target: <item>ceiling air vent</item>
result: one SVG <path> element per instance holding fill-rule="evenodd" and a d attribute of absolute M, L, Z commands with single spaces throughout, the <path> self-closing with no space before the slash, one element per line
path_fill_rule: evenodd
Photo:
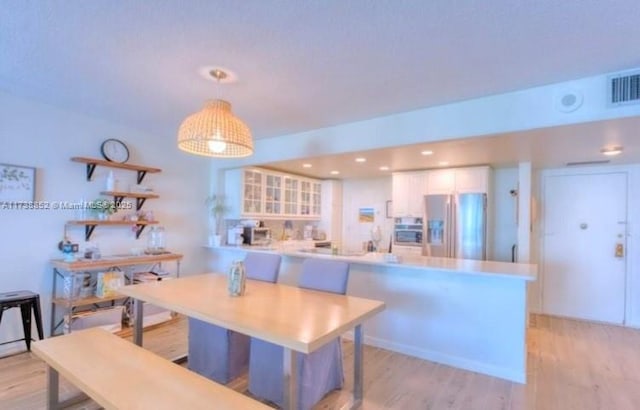
<path fill-rule="evenodd" d="M 640 103 L 640 70 L 637 70 L 609 77 L 609 82 L 608 86 L 609 90 L 609 97 L 608 102 L 610 106 L 615 106 Z"/>
<path fill-rule="evenodd" d="M 566 166 L 578 166 L 597 165 L 606 164 L 610 162 L 610 160 L 595 160 L 591 161 L 587 161 L 571 162 L 566 163 Z"/>

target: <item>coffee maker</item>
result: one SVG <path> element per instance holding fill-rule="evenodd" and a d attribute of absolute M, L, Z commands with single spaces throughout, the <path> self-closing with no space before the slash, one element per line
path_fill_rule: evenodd
<path fill-rule="evenodd" d="M 242 245 L 243 241 L 243 227 L 242 225 L 238 225 L 227 230 L 227 244 L 230 245 L 234 246 L 238 246 Z"/>

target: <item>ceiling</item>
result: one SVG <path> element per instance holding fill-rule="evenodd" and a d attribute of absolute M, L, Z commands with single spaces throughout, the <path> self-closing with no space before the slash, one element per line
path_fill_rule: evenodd
<path fill-rule="evenodd" d="M 185 116 L 199 109 L 207 98 L 229 98 L 237 115 L 250 125 L 255 138 L 266 138 L 531 87 L 581 78 L 640 66 L 640 54 L 629 51 L 640 42 L 640 7 L 637 0 L 541 0 L 530 2 L 507 0 L 428 1 L 312 0 L 302 1 L 226 0 L 154 1 L 152 7 L 148 1 L 34 2 L 4 0 L 0 12 L 0 90 L 49 103 L 144 131 L 162 138 L 176 138 L 176 130 Z M 198 69 L 212 64 L 229 68 L 239 77 L 235 84 L 217 85 L 199 76 Z M 403 155 L 401 149 L 388 153 L 392 168 L 419 166 L 391 158 Z M 467 149 L 473 142 L 454 142 L 449 150 Z M 513 143 L 513 161 L 524 143 Z M 514 142 L 511 135 L 493 137 Z M 442 154 L 446 145 L 436 144 Z"/>
<path fill-rule="evenodd" d="M 381 149 L 322 157 L 314 157 L 266 164 L 266 168 L 323 179 L 332 178 L 340 179 L 381 177 L 395 171 L 402 171 L 478 165 L 490 165 L 497 168 L 517 166 L 518 162 L 531 162 L 537 168 L 551 168 L 565 166 L 569 162 L 579 163 L 609 160 L 611 165 L 640 163 L 640 138 L 637 133 L 640 128 L 640 117 L 629 118 L 541 129 L 523 132 L 503 134 L 479 138 L 473 138 L 424 144 L 408 145 L 387 149 Z M 609 148 L 621 145 L 624 149 L 621 154 L 613 157 L 606 157 L 599 151 L 603 148 Z M 365 158 L 367 162 L 356 162 L 356 158 Z M 432 151 L 431 155 L 422 155 L 422 151 Z M 389 170 L 379 170 L 383 166 L 387 166 Z M 311 168 L 305 168 L 303 164 L 310 164 Z M 331 171 L 339 171 L 336 176 Z"/>

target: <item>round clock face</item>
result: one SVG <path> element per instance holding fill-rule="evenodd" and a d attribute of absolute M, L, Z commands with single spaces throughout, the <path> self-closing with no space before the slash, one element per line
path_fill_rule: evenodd
<path fill-rule="evenodd" d="M 101 148 L 101 152 L 104 158 L 109 161 L 113 162 L 122 163 L 126 162 L 129 158 L 129 152 L 127 147 L 122 141 L 115 139 L 107 139 L 102 143 Z"/>

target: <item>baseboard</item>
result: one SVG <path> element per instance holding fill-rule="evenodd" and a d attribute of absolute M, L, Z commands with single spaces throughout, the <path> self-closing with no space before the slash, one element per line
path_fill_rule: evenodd
<path fill-rule="evenodd" d="M 25 342 L 23 341 L 18 341 L 3 345 L 0 346 L 0 358 L 16 355 L 15 354 L 23 353 L 27 352 Z"/>
<path fill-rule="evenodd" d="M 364 335 L 364 344 L 392 351 L 414 357 L 462 369 L 504 379 L 522 384 L 526 384 L 526 369 L 519 370 L 508 368 L 489 365 L 479 362 L 427 349 L 420 348 L 383 339 L 373 337 Z M 353 332 L 348 332 L 343 335 L 347 340 L 353 340 Z"/>

